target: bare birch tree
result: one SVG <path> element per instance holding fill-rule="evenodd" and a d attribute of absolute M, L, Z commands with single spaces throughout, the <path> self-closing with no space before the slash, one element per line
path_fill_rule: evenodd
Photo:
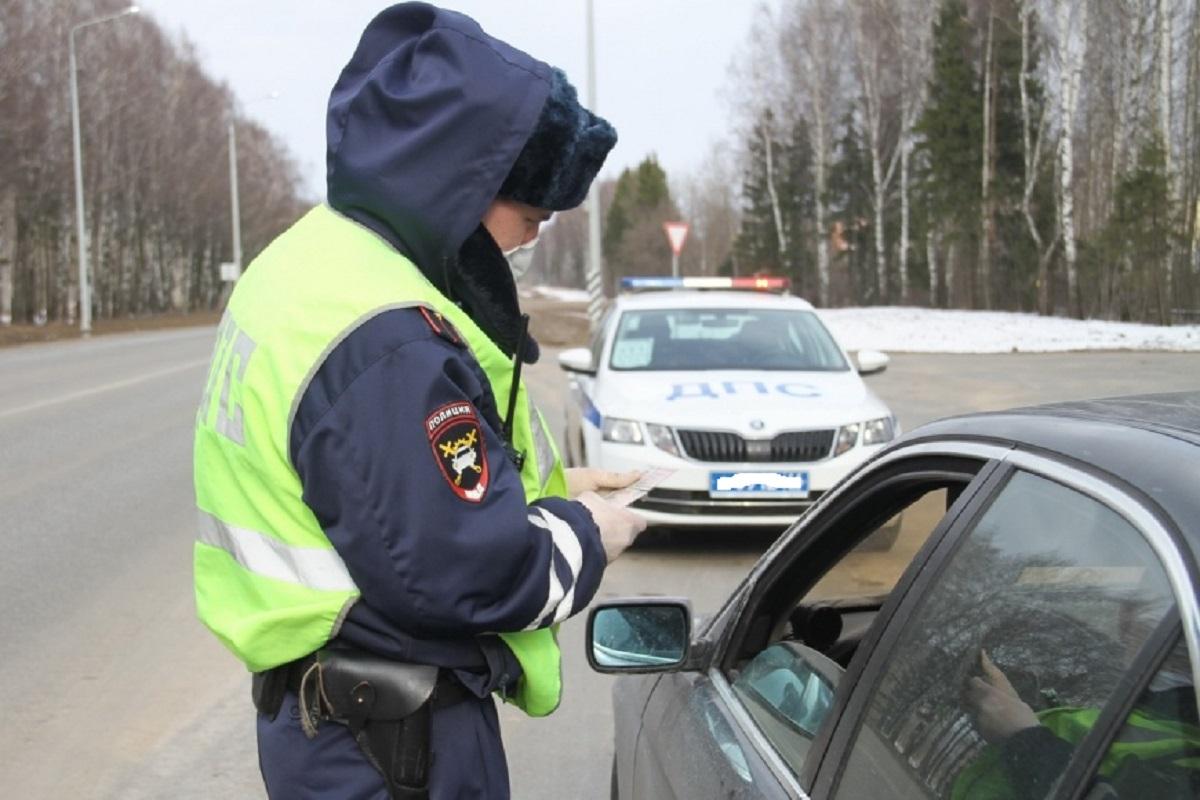
<path fill-rule="evenodd" d="M 995 53 L 995 32 L 996 16 L 992 0 L 987 0 L 985 7 L 986 17 L 984 47 L 981 68 L 983 74 L 982 109 L 982 120 L 980 230 L 979 260 L 977 272 L 977 301 L 981 293 L 983 308 L 991 309 L 991 271 L 992 251 L 995 235 L 995 213 L 992 200 L 992 188 L 996 157 L 995 138 L 995 116 L 996 112 L 995 81 L 996 64 Z"/>
<path fill-rule="evenodd" d="M 743 188 L 755 211 L 744 215 L 742 235 L 763 253 L 785 249 L 797 263 L 815 263 L 820 303 L 910 300 L 910 262 L 927 271 L 930 302 L 1023 308 L 1144 320 L 1167 319 L 1171 310 L 1200 308 L 1200 0 L 783 0 L 776 15 L 764 14 L 744 57 L 778 76 L 758 75 L 743 100 L 741 143 L 755 154 Z M 802 170 L 811 195 L 797 214 L 792 171 L 781 182 L 789 135 L 799 132 L 807 139 Z M 836 220 L 844 250 L 833 252 L 831 228 Z"/>
<path fill-rule="evenodd" d="M 1186 205 L 1190 219 L 1188 229 L 1191 233 L 1191 253 L 1190 262 L 1193 275 L 1200 275 L 1200 0 L 1193 0 L 1190 21 L 1189 54 L 1186 83 L 1187 89 L 1185 107 L 1187 111 L 1185 132 L 1183 140 L 1190 162 L 1190 167 L 1187 182 L 1189 193 Z"/>
<path fill-rule="evenodd" d="M 1057 222 L 1049 242 L 1045 242 L 1034 217 L 1032 203 L 1041 172 L 1041 159 L 1047 134 L 1049 104 L 1043 104 L 1037 119 L 1033 119 L 1029 86 L 1031 75 L 1031 57 L 1030 48 L 1032 22 L 1036 9 L 1035 0 L 1022 0 L 1019 10 L 1021 53 L 1019 84 L 1022 118 L 1024 182 L 1022 194 L 1022 215 L 1034 244 L 1037 257 L 1037 309 L 1042 315 L 1050 313 L 1050 285 L 1049 266 L 1060 237 L 1061 226 Z"/>
<path fill-rule="evenodd" d="M 1174 14 L 1174 3 L 1169 0 L 1156 0 L 1155 17 L 1156 46 L 1155 55 L 1157 86 L 1158 130 L 1164 153 L 1169 205 L 1174 208 L 1180 201 L 1179 182 L 1172 153 L 1174 145 L 1172 121 L 1172 90 L 1174 66 L 1173 52 Z M 1162 266 L 1165 294 L 1169 298 L 1172 294 L 1173 262 L 1176 249 L 1173 237 L 1167 241 L 1165 262 Z"/>
<path fill-rule="evenodd" d="M 830 299 L 830 262 L 827 195 L 833 148 L 835 122 L 839 116 L 844 67 L 841 57 L 844 32 L 842 3 L 837 0 L 811 0 L 807 3 L 788 5 L 782 18 L 780 42 L 789 85 L 807 112 L 808 128 L 813 155 L 815 192 L 814 215 L 819 299 L 821 306 L 828 306 Z"/>
<path fill-rule="evenodd" d="M 888 302 L 889 284 L 884 216 L 888 193 L 901 153 L 897 124 L 891 131 L 885 130 L 888 105 L 897 103 L 901 92 L 901 75 L 895 70 L 894 63 L 903 58 L 894 40 L 901 24 L 893 18 L 899 9 L 890 0 L 851 0 L 850 5 L 850 30 L 854 54 L 854 73 L 861 95 L 863 121 L 871 164 L 873 235 L 876 266 L 876 296 L 879 302 Z"/>
<path fill-rule="evenodd" d="M 691 262 L 687 274 L 714 275 L 730 256 L 738 232 L 739 218 L 736 196 L 737 182 L 735 176 L 735 167 L 729 154 L 729 148 L 723 143 L 716 143 L 711 146 L 701 169 L 684 181 L 674 194 L 679 197 L 684 214 L 691 224 L 687 257 Z"/>
<path fill-rule="evenodd" d="M 909 283 L 909 264 L 911 217 L 911 163 L 914 146 L 913 129 L 924 107 L 931 62 L 931 37 L 936 8 L 933 3 L 922 0 L 897 0 L 897 29 L 900 84 L 900 129 L 899 140 L 900 162 L 900 195 L 901 213 L 898 252 L 898 268 L 901 301 L 906 303 L 910 302 Z M 936 283 L 936 260 L 930 260 L 931 286 Z M 931 291 L 931 299 L 936 295 Z"/>
<path fill-rule="evenodd" d="M 102 317 L 210 307 L 221 299 L 217 265 L 231 256 L 226 123 L 234 103 L 230 90 L 209 78 L 189 44 L 169 38 L 148 16 L 86 29 L 77 39 L 81 141 L 87 237 L 90 241 L 94 313 Z M 0 164 L 0 206 L 10 197 L 13 210 L 0 222 L 7 230 L 11 293 L 0 288 L 0 316 L 10 314 L 15 321 L 72 320 L 78 313 L 72 161 L 66 46 L 68 31 L 78 23 L 120 10 L 124 0 L 6 0 L 0 4 L 0 139 L 9 155 Z M 301 213 L 300 178 L 294 162 L 278 140 L 235 113 L 241 144 L 239 152 L 244 247 L 249 258 Z"/>
<path fill-rule="evenodd" d="M 1061 130 L 1059 142 L 1060 223 L 1064 244 L 1064 253 L 1068 287 L 1068 302 L 1072 313 L 1080 313 L 1081 305 L 1078 288 L 1077 257 L 1074 206 L 1074 141 L 1075 123 L 1086 38 L 1088 0 L 1054 0 L 1054 5 L 1059 54 L 1059 107 Z"/>

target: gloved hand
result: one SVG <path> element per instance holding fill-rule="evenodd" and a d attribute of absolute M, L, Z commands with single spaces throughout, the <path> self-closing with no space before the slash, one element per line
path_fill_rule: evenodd
<path fill-rule="evenodd" d="M 584 492 L 594 492 L 609 491 L 624 488 L 636 482 L 642 474 L 637 471 L 631 471 L 620 473 L 583 467 L 566 469 L 565 473 L 569 498 L 575 499 Z"/>
<path fill-rule="evenodd" d="M 647 523 L 643 518 L 624 507 L 613 504 L 591 491 L 585 491 L 575 499 L 588 509 L 599 529 L 602 543 L 610 564 L 625 551 L 645 528 Z"/>

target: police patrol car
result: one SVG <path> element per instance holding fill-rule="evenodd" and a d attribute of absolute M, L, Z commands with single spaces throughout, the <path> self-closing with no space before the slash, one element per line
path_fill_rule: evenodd
<path fill-rule="evenodd" d="M 616 470 L 666 468 L 674 471 L 633 506 L 653 524 L 676 526 L 783 526 L 791 523 L 821 495 L 898 434 L 897 420 L 885 404 L 865 386 L 859 375 L 886 369 L 888 356 L 874 351 L 859 351 L 856 368 L 807 301 L 785 294 L 787 280 L 780 278 L 624 278 L 622 289 L 590 347 L 562 351 L 558 363 L 568 374 L 572 399 L 567 412 L 565 455 L 569 464 Z"/>

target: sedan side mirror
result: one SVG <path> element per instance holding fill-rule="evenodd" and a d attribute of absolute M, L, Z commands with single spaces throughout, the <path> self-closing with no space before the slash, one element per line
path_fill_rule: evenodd
<path fill-rule="evenodd" d="M 858 372 L 862 375 L 866 375 L 884 371 L 887 367 L 890 361 L 889 356 L 882 352 L 873 350 L 860 350 L 857 354 Z"/>
<path fill-rule="evenodd" d="M 566 350 L 560 353 L 558 357 L 559 367 L 565 371 L 590 375 L 596 375 L 596 369 L 592 362 L 591 350 L 581 347 Z"/>
<path fill-rule="evenodd" d="M 668 671 L 683 664 L 689 654 L 691 611 L 687 600 L 643 597 L 634 599 L 607 601 L 593 608 L 589 614 L 587 630 L 587 655 L 590 666 L 596 671 L 604 673 L 643 673 Z"/>

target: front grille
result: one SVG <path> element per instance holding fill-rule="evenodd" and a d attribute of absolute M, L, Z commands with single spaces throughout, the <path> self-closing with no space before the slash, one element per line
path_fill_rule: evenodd
<path fill-rule="evenodd" d="M 677 430 L 679 438 L 686 455 L 697 460 L 717 462 L 743 462 L 747 460 L 747 441 L 736 433 L 707 431 Z"/>
<path fill-rule="evenodd" d="M 748 516 L 801 515 L 811 507 L 821 495 L 820 491 L 812 491 L 807 499 L 799 500 L 794 498 L 777 500 L 758 498 L 745 498 L 729 497 L 713 498 L 703 491 L 670 490 L 656 488 L 634 503 L 632 507 L 652 511 L 697 516 L 711 514 L 732 514 Z"/>
<path fill-rule="evenodd" d="M 799 463 L 818 461 L 828 456 L 831 451 L 836 433 L 834 429 L 808 431 L 783 432 L 770 440 L 747 440 L 736 433 L 719 431 L 681 430 L 677 432 L 684 454 L 695 460 L 709 462 L 754 462 Z"/>
<path fill-rule="evenodd" d="M 786 432 L 778 435 L 771 442 L 771 460 L 778 462 L 810 462 L 825 458 L 831 451 L 836 433 L 833 429 L 825 430 Z"/>

